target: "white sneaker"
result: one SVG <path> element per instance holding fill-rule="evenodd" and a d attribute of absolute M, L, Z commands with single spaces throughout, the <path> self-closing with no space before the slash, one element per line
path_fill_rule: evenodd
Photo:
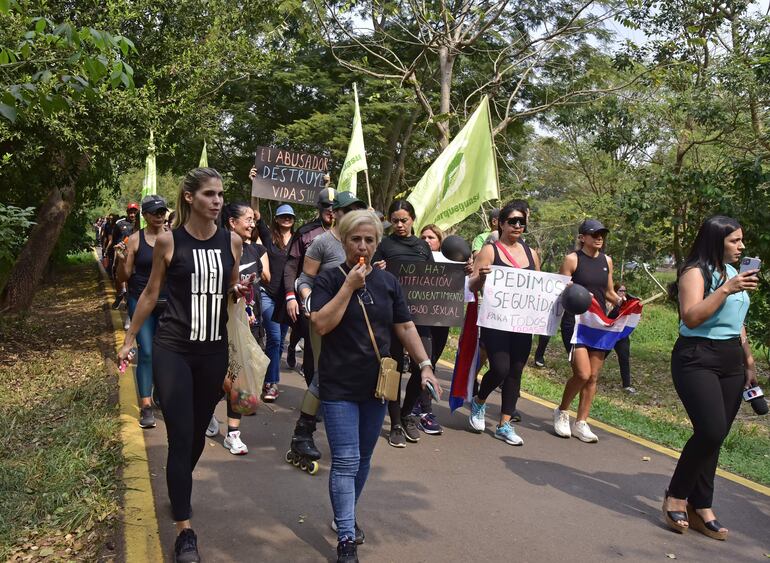
<path fill-rule="evenodd" d="M 569 417 L 568 411 L 563 411 L 556 407 L 553 414 L 554 426 L 554 430 L 557 435 L 564 438 L 570 438 L 572 434 L 570 430 Z"/>
<path fill-rule="evenodd" d="M 227 449 L 229 449 L 230 453 L 234 455 L 244 455 L 248 453 L 248 449 L 246 445 L 241 441 L 240 436 L 240 431 L 233 431 L 228 433 L 223 442 L 223 446 Z"/>
<path fill-rule="evenodd" d="M 131 321 L 130 317 L 127 316 L 125 321 L 124 324 L 124 330 L 127 331 L 130 327 Z"/>
<path fill-rule="evenodd" d="M 206 431 L 206 436 L 211 437 L 216 437 L 219 433 L 219 422 L 213 414 Z"/>
<path fill-rule="evenodd" d="M 591 430 L 587 422 L 583 421 L 576 421 L 572 426 L 572 434 L 580 440 L 587 443 L 594 443 L 598 442 L 598 438 Z"/>
<path fill-rule="evenodd" d="M 485 429 L 485 417 L 486 403 L 480 405 L 476 401 L 475 396 L 471 401 L 470 405 L 471 409 L 471 413 L 469 417 L 469 424 L 472 430 L 479 433 L 483 432 Z"/>

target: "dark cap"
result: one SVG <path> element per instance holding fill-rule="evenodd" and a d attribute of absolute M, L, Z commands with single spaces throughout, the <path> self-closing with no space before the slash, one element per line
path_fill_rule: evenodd
<path fill-rule="evenodd" d="M 327 206 L 333 204 L 337 196 L 337 192 L 332 188 L 324 188 L 319 192 L 316 203 L 319 206 Z"/>
<path fill-rule="evenodd" d="M 359 203 L 360 209 L 365 209 L 366 207 L 365 203 L 357 198 L 351 192 L 347 191 L 343 191 L 341 192 L 337 192 L 336 197 L 331 205 L 333 210 L 343 209 L 351 206 Z"/>
<path fill-rule="evenodd" d="M 581 224 L 579 228 L 579 234 L 584 234 L 592 235 L 596 233 L 601 232 L 608 233 L 609 229 L 604 226 L 601 222 L 595 219 L 585 219 Z"/>
<path fill-rule="evenodd" d="M 156 194 L 151 194 L 146 196 L 142 200 L 141 205 L 141 209 L 142 213 L 153 213 L 161 209 L 168 209 L 167 203 L 164 198 Z"/>

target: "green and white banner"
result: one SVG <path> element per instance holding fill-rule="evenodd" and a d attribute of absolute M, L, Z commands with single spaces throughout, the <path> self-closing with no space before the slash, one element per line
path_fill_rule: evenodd
<path fill-rule="evenodd" d="M 154 139 L 153 131 L 151 129 L 148 147 L 148 154 L 146 158 L 145 174 L 141 194 L 141 199 L 148 195 L 157 194 L 156 161 Z M 140 213 L 140 228 L 144 228 L 146 223 Z"/>
<path fill-rule="evenodd" d="M 494 145 L 492 139 L 491 126 L 488 105 L 488 98 L 485 96 L 476 110 L 462 129 L 428 169 L 407 199 L 415 208 L 417 219 L 414 232 L 419 232 L 423 225 L 436 224 L 439 228 L 446 229 L 456 224 L 480 208 L 482 202 L 499 199 L 499 186 Z"/>
<path fill-rule="evenodd" d="M 208 167 L 207 148 L 206 140 L 204 138 L 204 143 L 202 151 L 199 162 L 199 167 Z"/>
<path fill-rule="evenodd" d="M 354 88 L 355 106 L 352 133 L 346 158 L 344 162 L 341 170 L 337 187 L 338 191 L 349 191 L 355 195 L 357 192 L 357 173 L 366 170 L 367 166 L 365 150 L 356 84 L 354 83 Z"/>

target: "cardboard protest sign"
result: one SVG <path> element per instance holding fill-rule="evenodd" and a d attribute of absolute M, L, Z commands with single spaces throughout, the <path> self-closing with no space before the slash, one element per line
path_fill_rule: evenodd
<path fill-rule="evenodd" d="M 567 276 L 524 269 L 492 266 L 492 271 L 486 277 L 483 296 L 479 311 L 477 324 L 483 327 L 512 332 L 545 335 L 553 335 L 556 331 L 563 313 L 560 296 L 571 278 Z"/>
<path fill-rule="evenodd" d="M 461 326 L 464 318 L 464 298 L 465 276 L 463 264 L 443 263 L 410 263 L 387 261 L 387 270 L 398 278 L 408 303 L 412 319 L 416 325 L 429 326 Z"/>
<path fill-rule="evenodd" d="M 256 152 L 255 165 L 257 173 L 252 182 L 252 196 L 260 198 L 311 205 L 315 205 L 318 193 L 326 186 L 325 178 L 329 170 L 329 158 L 272 147 L 258 147 Z"/>

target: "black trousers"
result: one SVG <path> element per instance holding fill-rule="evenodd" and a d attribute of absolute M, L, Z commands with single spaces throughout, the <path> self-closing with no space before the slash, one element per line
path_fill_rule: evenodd
<path fill-rule="evenodd" d="M 619 368 L 623 387 L 631 387 L 630 358 L 630 338 L 626 337 L 618 341 L 615 346 L 614 349 L 618 357 Z"/>
<path fill-rule="evenodd" d="M 502 383 L 501 414 L 513 416 L 520 393 L 522 373 L 530 354 L 532 343 L 532 335 L 497 330 L 481 327 L 481 337 L 487 352 L 490 368 L 483 376 L 477 396 L 482 400 L 486 400 L 490 393 Z"/>
<path fill-rule="evenodd" d="M 221 396 L 222 386 L 228 368 L 228 353 L 226 348 L 220 353 L 209 355 L 181 354 L 155 344 L 153 348 L 153 370 L 155 389 L 159 399 L 167 431 L 168 451 L 166 470 L 167 486 L 175 522 L 190 519 L 190 502 L 192 487 L 192 474 L 205 446 L 205 432 L 215 408 Z"/>
<path fill-rule="evenodd" d="M 675 498 L 686 499 L 697 509 L 711 508 L 713 499 L 714 479 L 721 446 L 727 436 L 740 405 L 742 391 L 745 381 L 745 370 L 743 350 L 739 338 L 724 340 L 680 336 L 672 350 L 671 365 L 673 383 L 693 425 L 693 434 L 684 447 L 669 485 L 669 494 Z"/>
<path fill-rule="evenodd" d="M 414 360 L 410 358 L 409 370 L 410 374 L 405 391 L 403 402 L 395 401 L 388 401 L 388 413 L 392 424 L 400 424 L 400 418 L 409 415 L 413 407 L 424 391 L 421 386 L 421 370 Z M 432 359 L 431 327 L 423 326 L 415 326 L 428 357 Z M 398 363 L 399 369 L 403 364 L 404 348 L 394 332 L 391 337 L 391 356 Z M 424 406 L 428 398 L 423 395 L 422 402 Z M 399 399 L 401 392 L 401 380 L 399 380 Z"/>

